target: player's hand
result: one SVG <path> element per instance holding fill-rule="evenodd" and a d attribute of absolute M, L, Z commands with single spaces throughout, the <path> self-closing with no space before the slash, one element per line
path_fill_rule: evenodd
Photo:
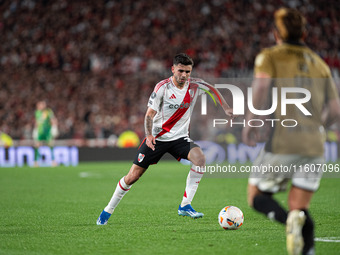
<path fill-rule="evenodd" d="M 233 109 L 232 108 L 231 108 L 224 109 L 225 112 L 227 116 L 228 116 L 232 119 L 233 119 L 237 116 L 234 116 L 233 111 Z"/>
<path fill-rule="evenodd" d="M 257 142 L 259 138 L 259 135 L 257 131 L 257 128 L 246 126 L 245 126 L 242 131 L 242 139 L 243 143 L 249 146 L 253 146 L 252 147 L 256 146 Z"/>
<path fill-rule="evenodd" d="M 146 145 L 154 151 L 155 150 L 155 146 L 154 146 L 156 143 L 155 137 L 151 135 L 148 135 L 146 138 Z"/>

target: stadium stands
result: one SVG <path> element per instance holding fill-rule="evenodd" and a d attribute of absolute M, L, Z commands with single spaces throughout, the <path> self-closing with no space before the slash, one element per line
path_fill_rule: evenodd
<path fill-rule="evenodd" d="M 217 0 L 159 1 L 155 0 L 143 1 L 126 0 L 122 1 L 68 1 L 64 0 L 48 1 L 15 1 L 5 0 L 0 3 L 0 29 L 2 41 L 0 47 L 0 130 L 8 134 L 15 139 L 31 139 L 34 120 L 34 111 L 37 100 L 46 99 L 59 120 L 59 139 L 81 138 L 106 138 L 113 134 L 118 135 L 128 129 L 134 130 L 141 138 L 144 133 L 143 122 L 147 101 L 152 89 L 156 82 L 169 76 L 172 57 L 175 53 L 185 52 L 195 59 L 195 75 L 206 77 L 221 77 L 250 76 L 255 55 L 261 48 L 274 44 L 270 24 L 273 10 L 279 6 L 286 5 L 296 7 L 307 16 L 310 27 L 307 44 L 314 50 L 338 73 L 340 68 L 340 23 L 338 18 L 340 14 L 340 6 L 336 0 L 330 0 L 325 5 L 323 1 L 311 0 L 231 1 Z M 258 21 L 259 16 L 268 18 L 268 22 Z"/>

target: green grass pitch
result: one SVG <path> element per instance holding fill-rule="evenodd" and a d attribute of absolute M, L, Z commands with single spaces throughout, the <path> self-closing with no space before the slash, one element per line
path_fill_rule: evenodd
<path fill-rule="evenodd" d="M 141 179 L 134 185 L 121 202 L 106 226 L 96 226 L 96 219 L 109 200 L 119 179 L 130 169 L 131 162 L 83 163 L 76 167 L 36 168 L 0 168 L 0 254 L 46 255 L 51 254 L 262 254 L 286 254 L 284 226 L 272 222 L 249 208 L 246 202 L 246 192 L 247 178 L 232 179 L 203 178 L 192 204 L 195 209 L 205 214 L 204 218 L 195 220 L 177 215 L 177 209 L 182 197 L 189 168 L 174 161 L 160 161 L 157 165 L 151 166 Z M 316 226 L 316 237 L 333 240 L 332 242 L 316 242 L 316 254 L 339 254 L 340 250 L 340 179 L 323 179 L 319 191 L 314 195 L 311 210 Z M 220 210 L 227 205 L 237 206 L 244 212 L 245 220 L 241 229 L 225 231 L 219 226 L 217 217 Z M 286 207 L 286 192 L 275 196 Z"/>

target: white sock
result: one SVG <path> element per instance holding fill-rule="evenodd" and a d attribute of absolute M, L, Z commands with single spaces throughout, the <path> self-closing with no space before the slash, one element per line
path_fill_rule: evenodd
<path fill-rule="evenodd" d="M 194 165 L 192 165 L 192 166 L 187 177 L 186 186 L 185 190 L 181 204 L 181 207 L 185 206 L 191 203 L 196 192 L 200 181 L 203 176 L 203 168 L 197 167 Z"/>
<path fill-rule="evenodd" d="M 104 211 L 108 212 L 108 213 L 112 214 L 115 208 L 116 208 L 120 201 L 127 192 L 128 192 L 132 185 L 127 185 L 124 180 L 125 175 L 118 183 L 116 187 L 115 191 L 110 201 L 106 207 L 105 206 Z"/>

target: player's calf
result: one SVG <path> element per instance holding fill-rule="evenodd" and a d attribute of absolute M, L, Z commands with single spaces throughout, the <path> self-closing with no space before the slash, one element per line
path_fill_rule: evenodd
<path fill-rule="evenodd" d="M 314 223 L 308 211 L 309 210 L 304 209 L 306 210 L 302 210 L 305 214 L 306 218 L 305 223 L 302 229 L 302 234 L 304 241 L 304 245 L 302 254 L 309 255 L 313 255 L 315 254 L 314 245 Z"/>
<path fill-rule="evenodd" d="M 271 194 L 267 193 L 263 193 L 256 195 L 253 200 L 253 205 L 254 209 L 266 215 L 269 219 L 277 221 L 283 224 L 285 224 L 287 219 L 287 214 L 286 210 L 281 207 L 278 202 L 273 199 Z"/>
<path fill-rule="evenodd" d="M 108 204 L 104 209 L 97 220 L 97 225 L 106 225 L 110 217 L 114 210 L 117 206 L 126 193 L 128 192 L 131 187 L 131 185 L 127 185 L 124 180 L 124 176 L 118 183 L 116 187 L 115 191 L 111 199 Z"/>

